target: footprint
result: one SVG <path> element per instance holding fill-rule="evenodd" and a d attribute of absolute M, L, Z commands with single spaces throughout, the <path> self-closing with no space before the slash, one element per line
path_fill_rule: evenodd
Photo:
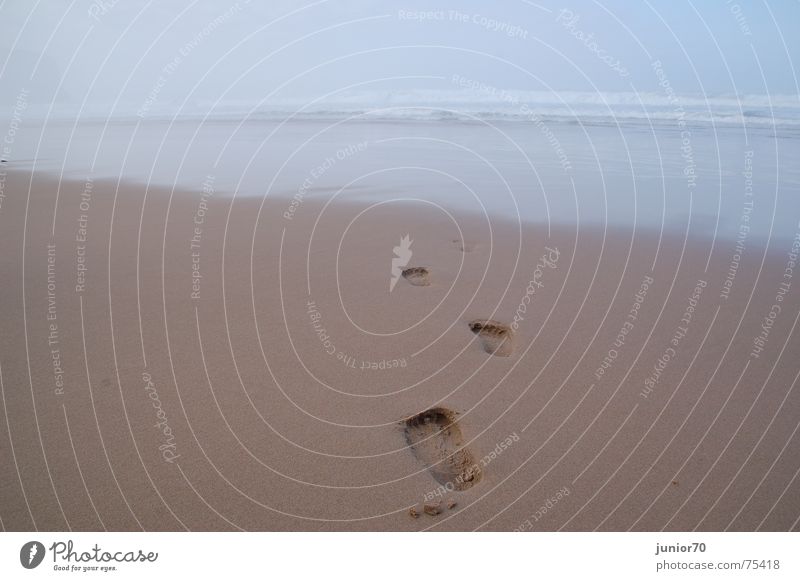
<path fill-rule="evenodd" d="M 514 349 L 513 340 L 513 332 L 508 326 L 493 320 L 476 319 L 469 323 L 469 327 L 472 332 L 479 336 L 484 350 L 489 354 L 502 357 L 507 357 L 511 355 Z"/>
<path fill-rule="evenodd" d="M 415 286 L 430 286 L 430 273 L 428 269 L 424 267 L 410 267 L 412 268 L 407 268 L 402 271 L 402 276 L 411 284 Z"/>
<path fill-rule="evenodd" d="M 463 447 L 463 441 L 461 431 L 455 420 L 455 413 L 445 408 L 437 407 L 420 413 L 406 420 L 404 432 L 406 440 L 418 460 L 426 465 L 434 479 L 449 490 L 465 491 L 480 481 L 482 474 L 469 449 Z"/>
<path fill-rule="evenodd" d="M 469 243 L 462 240 L 454 239 L 452 242 L 457 245 L 458 248 L 461 252 L 468 253 L 472 252 L 476 246 L 474 243 Z"/>

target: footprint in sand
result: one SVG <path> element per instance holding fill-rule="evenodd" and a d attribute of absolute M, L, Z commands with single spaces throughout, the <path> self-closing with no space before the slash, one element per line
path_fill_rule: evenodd
<path fill-rule="evenodd" d="M 411 284 L 415 286 L 430 286 L 430 271 L 424 267 L 410 267 L 412 268 L 407 268 L 402 271 L 402 276 Z"/>
<path fill-rule="evenodd" d="M 457 245 L 458 249 L 462 252 L 469 253 L 475 250 L 476 245 L 473 243 L 469 243 L 462 240 L 455 239 L 452 242 Z"/>
<path fill-rule="evenodd" d="M 479 336 L 483 349 L 489 354 L 502 357 L 507 357 L 511 355 L 514 349 L 513 332 L 509 327 L 496 321 L 490 320 L 477 319 L 470 322 L 469 327 L 472 332 Z"/>
<path fill-rule="evenodd" d="M 467 490 L 480 481 L 482 474 L 469 449 L 464 447 L 461 431 L 455 420 L 455 413 L 445 408 L 437 407 L 420 413 L 406 420 L 404 431 L 406 440 L 418 460 L 426 466 L 433 477 L 440 484 L 458 491 Z"/>

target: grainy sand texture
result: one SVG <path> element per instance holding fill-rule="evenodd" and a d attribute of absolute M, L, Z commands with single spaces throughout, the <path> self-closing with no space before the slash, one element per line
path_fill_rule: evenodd
<path fill-rule="evenodd" d="M 195 188 L 159 188 L 130 181 L 76 180 L 7 166 L 0 212 L 0 374 L 2 385 L 0 431 L 0 517 L 6 530 L 674 530 L 797 530 L 800 513 L 800 417 L 797 240 L 789 237 L 749 246 L 731 277 L 735 241 L 660 230 L 522 223 L 488 214 L 449 212 L 403 197 L 387 203 L 308 196 L 299 203 L 271 196 L 240 197 L 211 183 Z"/>

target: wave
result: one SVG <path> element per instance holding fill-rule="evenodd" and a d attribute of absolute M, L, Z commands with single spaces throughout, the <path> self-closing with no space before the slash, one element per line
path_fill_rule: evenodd
<path fill-rule="evenodd" d="M 184 119 L 329 120 L 358 119 L 395 121 L 468 122 L 536 122 L 577 124 L 624 125 L 711 125 L 800 128 L 800 95 L 680 95 L 673 98 L 665 94 L 624 92 L 562 92 L 497 90 L 490 87 L 477 87 L 468 89 L 450 90 L 365 91 L 339 94 L 331 98 L 313 100 L 287 99 L 271 99 L 266 102 L 240 101 L 213 102 L 197 100 L 188 105 L 175 102 L 158 102 L 151 105 L 142 116 L 140 106 L 119 107 L 113 111 L 88 113 L 84 111 L 80 118 L 137 117 L 144 119 Z M 69 110 L 54 113 L 56 117 L 71 117 Z"/>

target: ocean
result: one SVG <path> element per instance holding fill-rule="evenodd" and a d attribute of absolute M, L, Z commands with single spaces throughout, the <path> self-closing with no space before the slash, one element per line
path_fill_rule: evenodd
<path fill-rule="evenodd" d="M 800 208 L 800 100 L 792 95 L 721 96 L 711 97 L 664 94 L 499 91 L 454 78 L 459 90 L 354 93 L 308 101 L 274 100 L 266 103 L 149 103 L 147 110 L 132 105 L 105 111 L 30 108 L 23 117 L 9 162 L 79 180 L 102 178 L 142 181 L 200 191 L 209 181 L 218 195 L 283 197 L 298 203 L 309 196 L 341 200 L 422 204 L 421 208 L 500 215 L 527 222 L 631 227 L 735 239 L 745 226 L 750 240 L 792 237 L 797 230 Z M 178 116 L 167 116 L 166 110 L 179 110 Z"/>

